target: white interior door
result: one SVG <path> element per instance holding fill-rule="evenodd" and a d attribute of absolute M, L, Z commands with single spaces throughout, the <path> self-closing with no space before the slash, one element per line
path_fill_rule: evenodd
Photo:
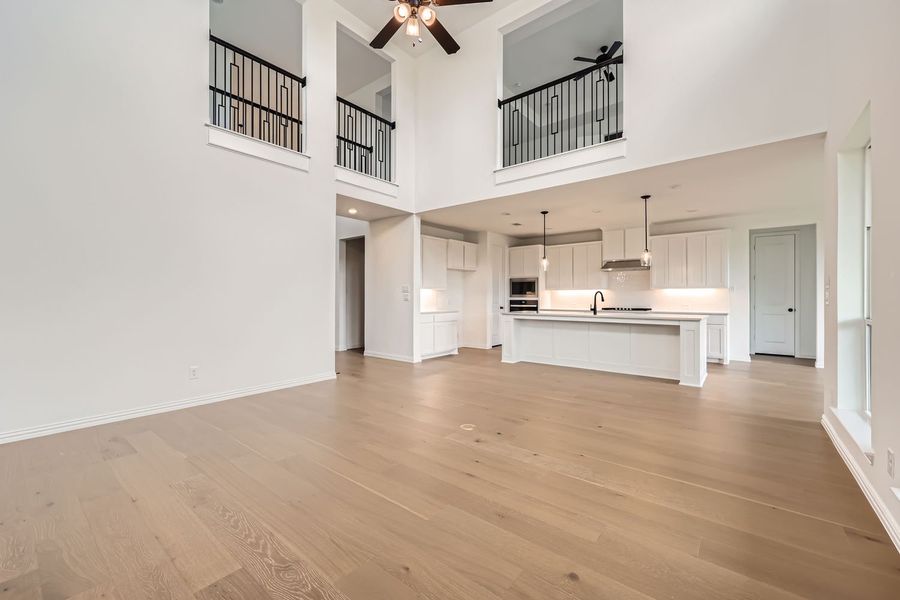
<path fill-rule="evenodd" d="M 756 236 L 754 245 L 754 352 L 759 353 L 795 356 L 795 238 L 794 234 Z"/>
<path fill-rule="evenodd" d="M 504 252 L 504 247 L 496 245 L 490 245 L 490 251 L 492 282 L 491 305 L 491 346 L 497 346 L 501 344 L 501 314 L 504 308 L 505 289 L 506 283 Z"/>

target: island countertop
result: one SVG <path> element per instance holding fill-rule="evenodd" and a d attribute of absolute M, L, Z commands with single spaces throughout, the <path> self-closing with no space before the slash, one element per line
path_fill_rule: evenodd
<path fill-rule="evenodd" d="M 522 312 L 505 312 L 504 315 L 517 319 L 542 320 L 578 321 L 591 322 L 619 322 L 654 323 L 669 322 L 673 325 L 685 321 L 692 321 L 697 322 L 706 320 L 707 316 L 703 314 L 673 313 L 658 313 L 635 311 L 624 311 L 620 312 L 606 311 L 595 315 L 589 312 L 573 311 L 541 311 L 536 313 Z"/>

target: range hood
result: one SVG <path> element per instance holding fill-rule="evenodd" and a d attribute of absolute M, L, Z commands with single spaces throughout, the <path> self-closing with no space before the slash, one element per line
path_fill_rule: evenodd
<path fill-rule="evenodd" d="M 642 271 L 649 270 L 650 266 L 643 266 L 640 259 L 621 259 L 619 260 L 610 260 L 604 261 L 601 270 L 609 272 L 614 271 Z"/>

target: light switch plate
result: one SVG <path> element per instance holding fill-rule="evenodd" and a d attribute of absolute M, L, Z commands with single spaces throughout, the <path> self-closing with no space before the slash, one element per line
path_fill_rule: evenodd
<path fill-rule="evenodd" d="M 887 471 L 891 479 L 894 479 L 895 475 L 895 455 L 893 450 L 889 448 L 887 451 Z"/>

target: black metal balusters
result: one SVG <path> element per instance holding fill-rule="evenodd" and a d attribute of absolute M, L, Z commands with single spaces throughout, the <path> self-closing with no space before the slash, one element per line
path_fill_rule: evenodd
<path fill-rule="evenodd" d="M 623 134 L 621 116 L 622 55 L 497 102 L 502 118 L 502 166 L 510 166 L 621 138 Z"/>
<path fill-rule="evenodd" d="M 302 90 L 306 84 L 306 80 L 210 34 L 209 38 L 210 48 L 210 124 L 240 133 L 299 152 L 304 151 L 304 138 L 302 114 L 303 104 Z"/>
<path fill-rule="evenodd" d="M 377 115 L 344 99 L 337 97 L 336 164 L 387 181 L 392 181 L 392 152 L 393 134 L 396 124 Z"/>

